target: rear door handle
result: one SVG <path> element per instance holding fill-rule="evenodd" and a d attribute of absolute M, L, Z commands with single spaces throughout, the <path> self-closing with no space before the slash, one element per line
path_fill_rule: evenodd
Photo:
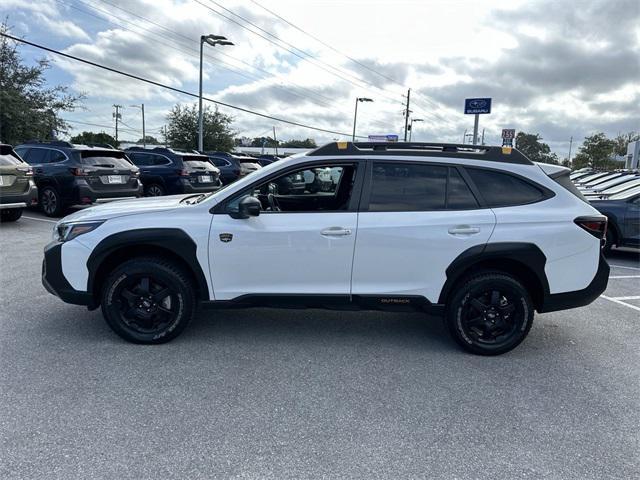
<path fill-rule="evenodd" d="M 471 235 L 476 234 L 480 232 L 480 228 L 468 226 L 469 225 L 458 225 L 460 226 L 453 227 L 448 230 L 448 233 L 455 235 Z"/>
<path fill-rule="evenodd" d="M 341 227 L 330 227 L 321 231 L 321 235 L 326 236 L 346 236 L 351 235 L 352 231 L 349 229 Z"/>

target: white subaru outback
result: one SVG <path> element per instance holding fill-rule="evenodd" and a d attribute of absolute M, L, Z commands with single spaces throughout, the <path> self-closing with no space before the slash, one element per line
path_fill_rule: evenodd
<path fill-rule="evenodd" d="M 42 280 L 47 290 L 67 302 L 101 309 L 109 325 L 119 336 L 136 343 L 163 343 L 182 333 L 199 306 L 213 308 L 257 306 L 389 310 L 417 310 L 442 315 L 455 341 L 473 353 L 491 355 L 507 352 L 523 341 L 531 327 L 535 310 L 545 312 L 588 305 L 606 289 L 609 268 L 600 251 L 608 221 L 585 201 L 569 180 L 568 168 L 533 163 L 517 150 L 503 147 L 421 143 L 360 143 L 338 142 L 271 164 L 214 193 L 128 200 L 81 210 L 61 220 L 54 228 L 54 240 L 45 249 Z M 277 190 L 290 179 L 324 174 L 329 169 L 334 180 L 326 189 Z"/>

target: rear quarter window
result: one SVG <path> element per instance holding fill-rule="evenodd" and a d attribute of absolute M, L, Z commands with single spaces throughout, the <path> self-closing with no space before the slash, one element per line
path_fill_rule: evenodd
<path fill-rule="evenodd" d="M 521 205 L 537 202 L 545 199 L 545 194 L 543 190 L 524 180 L 510 174 L 487 169 L 471 168 L 466 167 L 466 170 L 479 191 L 488 207 L 503 207 Z"/>

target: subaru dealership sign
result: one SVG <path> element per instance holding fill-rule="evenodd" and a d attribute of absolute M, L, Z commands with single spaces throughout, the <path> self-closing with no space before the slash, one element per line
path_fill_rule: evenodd
<path fill-rule="evenodd" d="M 470 99 L 465 99 L 465 114 L 491 114 L 491 98 L 472 98 Z"/>

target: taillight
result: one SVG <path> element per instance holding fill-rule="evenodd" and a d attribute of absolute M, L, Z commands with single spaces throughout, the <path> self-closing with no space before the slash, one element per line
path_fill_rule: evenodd
<path fill-rule="evenodd" d="M 176 173 L 181 176 L 189 176 L 189 172 L 187 170 L 183 169 L 180 169 L 176 170 Z"/>
<path fill-rule="evenodd" d="M 605 239 L 607 228 L 607 217 L 579 217 L 574 220 L 576 224 L 592 235 L 601 240 Z"/>
<path fill-rule="evenodd" d="M 16 170 L 25 174 L 25 176 L 33 176 L 33 169 L 30 167 L 17 167 Z"/>
<path fill-rule="evenodd" d="M 71 173 L 75 176 L 85 176 L 89 175 L 89 173 L 86 169 L 82 168 L 73 168 L 71 171 Z"/>

